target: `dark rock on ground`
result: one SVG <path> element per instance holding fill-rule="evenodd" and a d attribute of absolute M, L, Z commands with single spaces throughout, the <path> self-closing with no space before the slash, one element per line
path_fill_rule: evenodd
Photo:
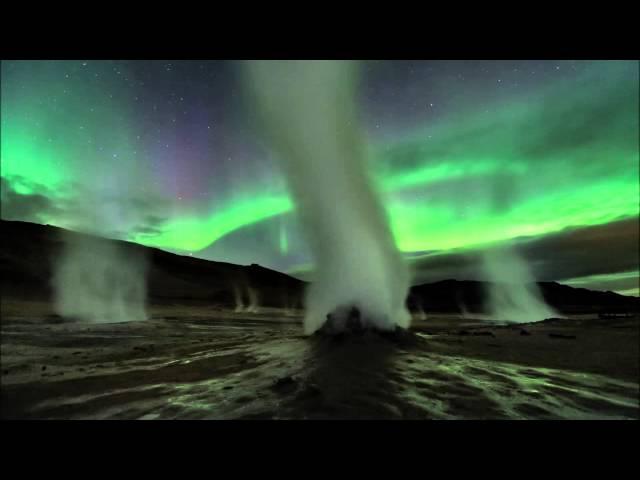
<path fill-rule="evenodd" d="M 296 380 L 290 376 L 286 376 L 278 379 L 274 383 L 272 388 L 277 391 L 284 393 L 292 391 L 296 388 L 297 384 Z"/>
<path fill-rule="evenodd" d="M 306 399 L 317 398 L 322 396 L 322 391 L 317 385 L 313 384 L 308 384 L 298 393 L 297 398 L 300 399 Z"/>
<path fill-rule="evenodd" d="M 575 339 L 578 338 L 574 335 L 570 335 L 553 333 L 549 333 L 548 335 L 550 338 L 567 339 Z"/>
<path fill-rule="evenodd" d="M 564 319 L 560 318 L 549 318 L 544 320 L 540 323 L 557 323 L 562 321 Z"/>
<path fill-rule="evenodd" d="M 407 330 L 397 326 L 392 330 L 384 330 L 369 326 L 364 323 L 358 308 L 352 307 L 347 317 L 341 325 L 335 314 L 328 314 L 326 323 L 314 333 L 314 337 L 319 338 L 325 337 L 339 343 L 343 342 L 347 338 L 356 338 L 365 341 L 376 338 L 377 339 L 381 338 L 396 343 L 405 344 L 418 338 L 415 334 Z"/>
<path fill-rule="evenodd" d="M 366 330 L 362 321 L 360 312 L 356 307 L 352 307 L 348 315 L 343 324 L 340 324 L 337 315 L 333 313 L 328 314 L 326 321 L 316 333 L 319 335 L 340 335 L 346 333 L 358 335 L 362 335 Z"/>

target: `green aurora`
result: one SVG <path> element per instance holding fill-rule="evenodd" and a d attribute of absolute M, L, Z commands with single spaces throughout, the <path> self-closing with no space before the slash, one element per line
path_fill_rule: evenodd
<path fill-rule="evenodd" d="M 396 139 L 369 143 L 372 178 L 384 200 L 399 250 L 406 253 L 470 248 L 507 241 L 520 236 L 541 236 L 572 227 L 599 225 L 640 215 L 638 136 L 638 62 L 597 62 L 576 80 L 553 83 L 528 97 L 517 97 L 480 111 L 462 107 L 437 123 L 415 129 Z M 1 175 L 18 195 L 42 194 L 56 199 L 73 199 L 76 184 L 87 184 L 87 177 L 109 174 L 109 167 L 117 159 L 119 169 L 136 170 L 135 179 L 151 178 L 153 151 L 140 144 L 133 106 L 127 99 L 134 94 L 123 87 L 121 93 L 108 95 L 99 75 L 90 80 L 54 81 L 52 62 L 43 62 L 36 73 L 18 83 L 2 82 L 1 141 Z M 127 239 L 144 245 L 186 252 L 199 252 L 226 236 L 262 221 L 279 221 L 274 247 L 285 255 L 295 246 L 287 233 L 288 215 L 295 209 L 278 172 L 274 170 L 272 181 L 278 188 L 265 188 L 248 178 L 232 196 L 213 194 L 201 205 L 170 207 L 164 221 L 154 231 L 126 231 Z M 67 219 L 59 214 L 43 212 L 38 219 L 42 222 L 65 227 Z M 140 180 L 139 191 L 150 192 L 155 188 Z"/>
<path fill-rule="evenodd" d="M 433 138 L 425 141 L 426 134 L 413 133 L 411 139 L 373 147 L 372 159 L 374 178 L 384 196 L 398 246 L 404 252 L 443 250 L 506 240 L 523 235 L 542 235 L 569 227 L 604 224 L 614 220 L 637 216 L 639 212 L 638 159 L 638 108 L 637 79 L 623 75 L 612 67 L 607 83 L 595 82 L 576 87 L 566 86 L 519 104 L 504 105 L 489 113 L 450 120 L 428 134 Z M 147 245 L 197 251 L 235 230 L 291 211 L 293 205 L 288 195 L 249 191 L 246 196 L 227 205 L 213 206 L 209 216 L 185 216 L 169 222 L 161 235 L 136 235 L 133 240 Z M 496 208 L 491 203 L 489 188 L 469 190 L 496 180 L 502 184 L 517 185 L 507 204 Z M 424 198 L 432 187 L 438 188 L 440 195 Z"/>

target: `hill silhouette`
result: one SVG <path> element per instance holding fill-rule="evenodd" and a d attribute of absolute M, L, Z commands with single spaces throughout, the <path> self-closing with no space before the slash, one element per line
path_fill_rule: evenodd
<path fill-rule="evenodd" d="M 283 273 L 254 264 L 247 266 L 183 256 L 125 241 L 101 239 L 106 242 L 119 242 L 124 249 L 138 250 L 144 253 L 149 263 L 148 276 L 148 294 L 150 303 L 204 303 L 225 307 L 235 307 L 234 289 L 244 293 L 249 288 L 256 292 L 261 306 L 286 307 L 301 306 L 306 283 Z M 56 259 L 63 246 L 62 234 L 83 235 L 56 227 L 25 222 L 1 220 L 2 232 L 0 239 L 0 266 L 2 297 L 47 300 L 52 297 L 51 276 Z M 444 280 L 411 287 L 407 302 L 410 309 L 437 312 L 482 312 L 488 283 L 475 281 Z M 538 282 L 546 302 L 558 311 L 568 313 L 636 312 L 640 310 L 640 299 L 607 292 L 576 288 L 554 282 Z"/>

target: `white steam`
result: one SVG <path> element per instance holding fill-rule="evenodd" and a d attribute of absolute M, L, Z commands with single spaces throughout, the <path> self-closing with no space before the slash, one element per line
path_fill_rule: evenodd
<path fill-rule="evenodd" d="M 242 297 L 242 293 L 239 287 L 235 284 L 234 283 L 233 289 L 234 293 L 235 307 L 234 312 L 238 313 L 246 311 L 245 310 L 245 306 Z"/>
<path fill-rule="evenodd" d="M 145 310 L 146 284 L 144 273 L 146 269 L 144 258 L 134 252 L 127 251 L 113 242 L 102 239 L 69 232 L 64 234 L 64 245 L 54 273 L 55 309 L 62 316 L 96 323 L 141 320 L 148 318 Z"/>
<path fill-rule="evenodd" d="M 305 332 L 309 334 L 321 327 L 329 313 L 349 312 L 349 305 L 358 308 L 365 323 L 381 329 L 393 329 L 397 325 L 408 328 L 411 316 L 404 305 L 410 281 L 408 268 L 396 248 L 385 213 L 368 176 L 363 139 L 359 129 L 355 98 L 356 80 L 356 64 L 345 61 L 247 61 L 245 72 L 257 109 L 262 116 L 267 135 L 279 158 L 315 260 L 314 279 L 306 294 Z"/>
<path fill-rule="evenodd" d="M 489 312 L 493 320 L 516 323 L 524 323 L 537 321 L 559 316 L 554 310 L 545 303 L 537 284 L 525 260 L 519 256 L 511 246 L 487 250 L 482 257 L 482 266 L 489 282 L 488 302 Z"/>
<path fill-rule="evenodd" d="M 413 318 L 420 321 L 424 321 L 428 318 L 426 313 L 421 302 L 420 301 L 417 305 L 417 311 L 413 313 Z"/>
<path fill-rule="evenodd" d="M 240 282 L 243 288 L 240 288 L 236 282 L 233 286 L 235 306 L 234 312 L 239 313 L 259 313 L 260 311 L 258 291 L 244 282 Z M 245 305 L 244 299 L 246 298 L 248 301 Z"/>
<path fill-rule="evenodd" d="M 140 220 L 137 211 L 129 207 L 133 201 L 127 193 L 132 190 L 134 180 L 131 171 L 118 170 L 112 165 L 104 165 L 102 171 L 96 166 L 91 179 L 95 182 L 83 191 L 83 197 L 67 223 L 70 228 L 90 235 L 68 232 L 62 234 L 63 247 L 55 263 L 52 281 L 55 298 L 54 302 L 57 313 L 62 316 L 92 322 L 119 322 L 145 320 L 147 316 L 146 307 L 146 284 L 147 260 L 142 249 L 104 238 L 116 236 L 119 231 L 127 231 Z"/>
<path fill-rule="evenodd" d="M 250 313 L 259 313 L 259 299 L 257 290 L 253 289 L 252 287 L 248 286 L 247 291 L 249 299 L 249 304 L 247 310 Z"/>

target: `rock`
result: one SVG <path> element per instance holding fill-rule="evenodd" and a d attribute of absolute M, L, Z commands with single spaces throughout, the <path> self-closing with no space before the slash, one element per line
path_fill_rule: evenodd
<path fill-rule="evenodd" d="M 57 314 L 50 314 L 52 315 L 48 315 L 47 320 L 48 318 L 49 323 L 59 324 L 60 323 L 65 323 L 65 318 Z"/>
<path fill-rule="evenodd" d="M 361 320 L 360 312 L 356 307 L 352 307 L 346 319 L 342 320 L 341 316 L 335 313 L 331 313 L 327 315 L 325 323 L 315 333 L 319 335 L 341 335 L 345 333 L 354 334 L 363 334 L 365 330 Z"/>
<path fill-rule="evenodd" d="M 296 380 L 290 376 L 286 376 L 278 379 L 273 383 L 272 389 L 284 393 L 289 392 L 295 389 L 297 384 Z"/>
<path fill-rule="evenodd" d="M 481 331 L 477 332 L 472 332 L 472 335 L 475 336 L 488 336 L 495 337 L 494 333 L 489 331 Z"/>
<path fill-rule="evenodd" d="M 470 334 L 470 332 L 466 330 L 461 330 L 457 332 L 457 334 L 462 336 L 466 336 Z"/>
<path fill-rule="evenodd" d="M 565 319 L 562 318 L 553 317 L 545 319 L 544 318 L 543 322 L 548 323 L 556 323 L 561 321 Z"/>
<path fill-rule="evenodd" d="M 46 364 L 45 366 L 44 364 L 41 369 L 43 371 L 45 371 L 47 368 Z"/>
<path fill-rule="evenodd" d="M 396 327 L 393 331 L 375 331 L 376 334 L 381 337 L 396 344 L 403 346 L 411 346 L 416 345 L 420 342 L 420 338 L 414 333 L 400 327 Z"/>
<path fill-rule="evenodd" d="M 374 327 L 363 322 L 359 310 L 355 307 L 351 307 L 348 316 L 332 314 L 327 315 L 327 321 L 312 335 L 317 338 L 329 338 L 332 343 L 342 343 L 346 341 L 353 343 L 362 343 L 375 342 L 381 339 L 403 345 L 412 345 L 419 342 L 420 338 L 414 333 L 400 327 L 396 326 L 392 329 L 384 330 Z M 339 309 L 344 313 L 345 309 Z"/>
<path fill-rule="evenodd" d="M 570 335 L 554 333 L 550 333 L 547 335 L 551 338 L 566 339 L 575 339 L 578 338 L 574 335 Z"/>
<path fill-rule="evenodd" d="M 297 396 L 298 399 L 306 399 L 317 398 L 322 396 L 322 392 L 318 386 L 314 384 L 308 384 L 303 388 Z"/>
<path fill-rule="evenodd" d="M 523 336 L 530 336 L 531 334 L 530 332 L 524 329 L 521 329 L 520 331 L 520 335 Z"/>

